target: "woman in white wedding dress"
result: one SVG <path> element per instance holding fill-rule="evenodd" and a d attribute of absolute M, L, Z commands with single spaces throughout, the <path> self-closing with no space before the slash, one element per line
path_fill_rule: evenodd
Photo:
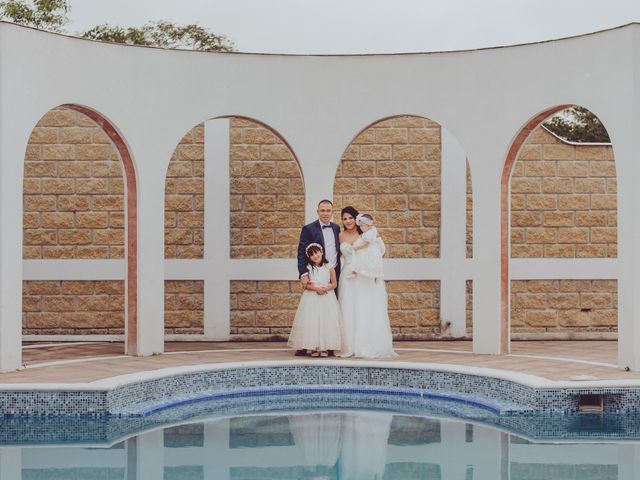
<path fill-rule="evenodd" d="M 350 263 L 353 259 L 353 244 L 359 239 L 360 235 L 355 221 L 358 213 L 353 207 L 348 206 L 342 209 L 341 214 L 344 230 L 340 234 L 340 250 L 342 254 L 343 264 L 338 285 L 338 296 L 342 313 L 342 347 L 340 356 L 347 357 L 377 358 L 395 356 L 392 344 L 392 337 L 387 308 L 387 294 L 384 280 L 360 275 L 350 278 Z M 384 244 L 380 238 L 380 247 L 384 253 Z"/>

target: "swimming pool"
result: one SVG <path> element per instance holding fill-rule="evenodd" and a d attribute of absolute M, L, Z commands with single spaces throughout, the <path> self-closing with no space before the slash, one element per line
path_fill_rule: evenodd
<path fill-rule="evenodd" d="M 640 451 L 640 434 L 636 417 L 609 415 L 508 415 L 496 413 L 484 407 L 449 400 L 408 397 L 389 394 L 353 394 L 325 392 L 305 395 L 269 395 L 222 398 L 164 409 L 143 417 L 79 418 L 75 417 L 23 418 L 4 419 L 2 423 L 0 455 L 0 478 L 28 480 L 149 479 L 191 480 L 316 479 L 452 479 L 495 480 L 630 479 Z"/>

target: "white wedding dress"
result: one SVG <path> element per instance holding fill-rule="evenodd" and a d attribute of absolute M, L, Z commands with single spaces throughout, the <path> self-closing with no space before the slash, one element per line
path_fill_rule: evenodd
<path fill-rule="evenodd" d="M 372 411 L 354 411 L 345 416 L 343 423 L 343 430 L 342 445 L 340 457 L 340 480 L 383 480 L 387 462 L 388 441 L 393 417 L 391 413 Z"/>
<path fill-rule="evenodd" d="M 349 279 L 349 272 L 353 270 L 350 264 L 353 260 L 353 246 L 343 242 L 340 246 L 343 262 L 338 288 L 340 306 L 342 313 L 342 347 L 340 356 L 347 357 L 352 356 L 366 358 L 375 358 L 396 356 L 392 344 L 392 336 L 387 308 L 387 294 L 384 280 L 371 278 L 361 274 Z"/>

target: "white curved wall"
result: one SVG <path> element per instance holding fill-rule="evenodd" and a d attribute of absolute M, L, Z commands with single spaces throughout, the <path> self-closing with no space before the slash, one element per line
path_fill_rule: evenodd
<path fill-rule="evenodd" d="M 257 118 L 277 130 L 290 144 L 300 162 L 306 181 L 307 218 L 312 219 L 318 198 L 330 197 L 335 169 L 346 146 L 363 125 L 390 115 L 411 114 L 436 120 L 457 139 L 469 160 L 474 186 L 474 259 L 465 262 L 468 278 L 474 279 L 474 351 L 484 353 L 500 352 L 500 179 L 507 152 L 518 128 L 541 111 L 558 104 L 579 104 L 592 110 L 604 122 L 614 144 L 619 183 L 619 253 L 616 270 L 619 287 L 620 364 L 640 369 L 640 353 L 633 348 L 640 340 L 640 329 L 633 320 L 640 306 L 640 264 L 635 245 L 640 233 L 640 208 L 635 208 L 635 185 L 640 184 L 640 167 L 635 159 L 640 153 L 640 26 L 636 24 L 591 35 L 533 45 L 453 53 L 355 56 L 290 56 L 186 52 L 104 44 L 51 34 L 3 23 L 0 27 L 0 292 L 0 370 L 14 369 L 20 365 L 22 186 L 24 152 L 31 129 L 46 111 L 61 104 L 76 103 L 96 110 L 117 126 L 129 146 L 136 167 L 138 194 L 139 353 L 148 354 L 162 350 L 162 302 L 164 271 L 163 238 L 164 177 L 171 154 L 184 132 L 205 119 L 231 114 Z M 219 269 L 219 283 L 229 282 L 224 269 Z M 256 261 L 249 269 L 270 268 Z"/>

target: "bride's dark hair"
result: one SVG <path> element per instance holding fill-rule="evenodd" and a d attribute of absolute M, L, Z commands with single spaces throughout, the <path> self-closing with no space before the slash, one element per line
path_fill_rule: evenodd
<path fill-rule="evenodd" d="M 341 217 L 341 220 L 345 213 L 347 213 L 352 216 L 355 220 L 359 213 L 353 206 L 345 206 L 341 211 L 340 219 Z M 357 225 L 356 224 L 356 228 L 359 234 L 363 234 L 361 228 Z M 343 228 L 346 232 L 346 228 L 343 222 Z"/>

